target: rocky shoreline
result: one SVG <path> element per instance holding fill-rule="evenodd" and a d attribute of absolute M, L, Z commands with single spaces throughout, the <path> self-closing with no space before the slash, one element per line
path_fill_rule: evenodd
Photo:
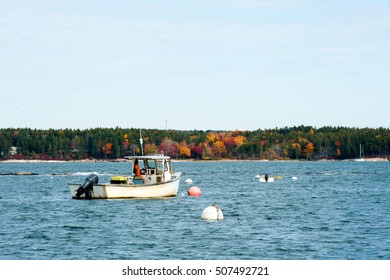
<path fill-rule="evenodd" d="M 67 160 L 69 161 L 63 160 L 32 160 L 24 159 L 26 160 L 20 159 L 8 159 L 6 160 L 0 160 L 0 164 L 5 163 L 60 163 L 79 162 L 126 162 L 129 160 L 125 159 L 105 160 L 88 159 L 78 160 Z"/>
<path fill-rule="evenodd" d="M 29 172 L 23 171 L 21 172 L 10 172 L 0 173 L 0 176 L 25 176 L 40 175 L 40 174 L 32 172 Z M 57 173 L 49 174 L 52 176 L 70 176 L 74 174 L 71 172 L 66 172 L 64 173 Z"/>
<path fill-rule="evenodd" d="M 28 175 L 39 175 L 39 174 L 31 172 L 9 172 L 5 173 L 0 173 L 1 176 L 14 175 L 18 175 L 19 177 L 19 175 L 23 176 Z"/>

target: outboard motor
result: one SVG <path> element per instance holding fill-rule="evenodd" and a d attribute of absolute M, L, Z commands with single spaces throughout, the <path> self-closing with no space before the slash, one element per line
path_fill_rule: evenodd
<path fill-rule="evenodd" d="M 87 198 L 91 198 L 91 192 L 93 189 L 93 185 L 98 184 L 98 176 L 94 174 L 92 174 L 88 176 L 85 181 L 84 184 L 79 187 L 76 192 L 76 196 L 79 198 L 81 195 L 85 193 L 85 197 Z"/>

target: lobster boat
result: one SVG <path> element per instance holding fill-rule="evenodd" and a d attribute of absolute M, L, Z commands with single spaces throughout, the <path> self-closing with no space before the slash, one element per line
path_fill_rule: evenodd
<path fill-rule="evenodd" d="M 92 174 L 88 176 L 83 184 L 75 183 L 69 183 L 69 188 L 72 198 L 79 199 L 111 199 L 134 198 L 156 198 L 176 196 L 178 191 L 181 176 L 181 172 L 173 172 L 170 156 L 158 155 L 151 156 L 136 156 L 126 157 L 131 163 L 129 170 L 133 170 L 131 175 L 120 175 L 112 176 L 109 182 L 105 183 L 99 183 L 98 175 Z"/>
<path fill-rule="evenodd" d="M 258 182 L 263 182 L 265 183 L 270 182 L 274 182 L 275 178 L 274 177 L 270 177 L 266 174 L 264 175 L 257 175 L 254 177 L 260 181 Z"/>

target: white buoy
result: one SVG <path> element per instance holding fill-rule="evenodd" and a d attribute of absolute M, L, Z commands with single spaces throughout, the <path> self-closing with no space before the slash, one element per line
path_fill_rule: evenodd
<path fill-rule="evenodd" d="M 214 203 L 213 205 L 208 207 L 204 209 L 201 215 L 201 218 L 205 220 L 223 220 L 223 214 L 220 208 Z"/>
<path fill-rule="evenodd" d="M 298 178 L 294 176 L 295 177 L 290 178 L 294 181 L 298 180 Z"/>
<path fill-rule="evenodd" d="M 185 180 L 185 183 L 192 184 L 193 182 L 193 180 L 189 178 Z"/>

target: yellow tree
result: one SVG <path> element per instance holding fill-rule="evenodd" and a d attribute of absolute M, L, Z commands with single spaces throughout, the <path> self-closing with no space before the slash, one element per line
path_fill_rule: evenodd
<path fill-rule="evenodd" d="M 222 155 L 226 152 L 226 148 L 225 144 L 221 141 L 220 142 L 219 140 L 214 143 L 212 149 L 215 157 L 216 156 L 217 158 L 221 158 Z"/>
<path fill-rule="evenodd" d="M 304 149 L 304 153 L 306 154 L 306 158 L 309 159 L 314 151 L 314 147 L 313 143 L 309 142 Z"/>
<path fill-rule="evenodd" d="M 239 147 L 243 145 L 246 139 L 244 136 L 240 135 L 239 135 L 235 137 L 234 136 L 234 141 L 237 146 Z"/>
<path fill-rule="evenodd" d="M 126 150 L 127 150 L 129 146 L 128 135 L 129 134 L 124 134 L 123 138 L 124 138 L 122 143 L 125 149 Z"/>
<path fill-rule="evenodd" d="M 191 151 L 189 147 L 188 149 L 188 147 L 184 145 L 180 145 L 179 148 L 179 154 L 182 158 L 183 157 L 189 158 L 191 155 Z"/>
<path fill-rule="evenodd" d="M 217 135 L 215 133 L 211 132 L 210 131 L 207 135 L 207 141 L 213 143 L 217 140 Z"/>
<path fill-rule="evenodd" d="M 202 142 L 201 147 L 202 147 L 204 152 L 204 156 L 203 159 L 210 159 L 212 155 L 212 150 L 207 141 L 203 143 Z"/>
<path fill-rule="evenodd" d="M 295 153 L 296 159 L 298 159 L 298 158 L 301 153 L 301 145 L 298 143 L 292 143 L 293 152 Z"/>

